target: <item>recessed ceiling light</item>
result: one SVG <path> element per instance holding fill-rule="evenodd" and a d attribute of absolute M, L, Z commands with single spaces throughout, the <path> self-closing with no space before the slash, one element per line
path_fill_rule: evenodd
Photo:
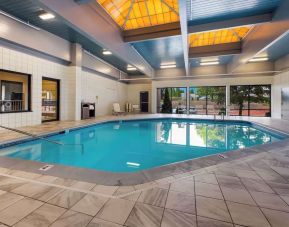
<path fill-rule="evenodd" d="M 201 62 L 200 65 L 203 66 L 216 65 L 220 64 L 219 63 L 219 61 L 210 61 L 206 62 Z"/>
<path fill-rule="evenodd" d="M 248 61 L 250 62 L 262 62 L 270 60 L 267 58 L 269 57 L 255 57 L 257 58 L 253 58 Z"/>
<path fill-rule="evenodd" d="M 163 62 L 165 63 L 161 63 L 160 66 L 161 69 L 170 68 L 175 68 L 176 67 L 176 63 L 174 62 Z"/>
<path fill-rule="evenodd" d="M 51 13 L 45 11 L 41 11 L 38 15 L 42 20 L 49 20 L 55 18 L 55 17 L 56 16 Z"/>
<path fill-rule="evenodd" d="M 161 69 L 170 68 L 176 68 L 176 64 L 172 64 L 174 65 L 161 65 L 160 67 Z"/>
<path fill-rule="evenodd" d="M 105 49 L 104 48 L 102 53 L 105 55 L 111 55 L 112 53 L 112 52 Z"/>
<path fill-rule="evenodd" d="M 133 71 L 138 70 L 136 68 L 130 65 L 128 65 L 127 68 L 128 71 Z"/>

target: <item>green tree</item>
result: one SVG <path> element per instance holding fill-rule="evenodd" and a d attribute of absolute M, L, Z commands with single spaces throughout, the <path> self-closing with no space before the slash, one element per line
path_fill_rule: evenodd
<path fill-rule="evenodd" d="M 225 88 L 223 87 L 217 87 L 214 86 L 210 87 L 198 87 L 197 90 L 196 94 L 200 97 L 201 96 L 205 96 L 210 100 L 215 102 L 219 105 L 220 104 L 224 104 L 225 102 Z"/>
<path fill-rule="evenodd" d="M 250 97 L 250 103 L 262 103 L 266 105 L 269 105 L 270 101 L 270 90 L 268 86 L 231 86 L 230 91 L 230 98 L 231 104 L 235 104 L 238 105 L 239 111 L 239 115 L 242 116 L 245 102 L 249 102 L 249 95 Z"/>
<path fill-rule="evenodd" d="M 163 103 L 161 112 L 164 113 L 172 113 L 172 102 L 171 102 L 168 88 L 165 88 L 164 101 Z"/>

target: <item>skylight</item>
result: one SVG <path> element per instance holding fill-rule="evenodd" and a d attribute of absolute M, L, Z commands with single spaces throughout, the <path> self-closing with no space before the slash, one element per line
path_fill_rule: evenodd
<path fill-rule="evenodd" d="M 178 6 L 178 0 L 96 0 L 107 12 L 114 20 L 117 24 L 125 30 L 135 29 L 140 28 L 171 23 L 179 21 Z"/>
<path fill-rule="evenodd" d="M 226 29 L 210 31 L 208 31 L 200 33 L 194 33 L 189 35 L 189 41 L 190 47 L 194 47 L 207 46 L 221 44 L 239 42 L 247 35 L 251 28 L 251 26 L 244 26 L 242 27 L 238 27 Z"/>

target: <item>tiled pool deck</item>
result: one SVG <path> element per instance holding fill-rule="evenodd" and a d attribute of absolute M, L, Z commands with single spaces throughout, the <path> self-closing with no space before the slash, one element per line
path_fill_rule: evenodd
<path fill-rule="evenodd" d="M 62 178 L 53 173 L 55 167 L 45 173 L 37 172 L 28 160 L 20 163 L 2 159 L 0 161 L 0 216 L 0 222 L 5 226 L 17 226 L 21 227 L 30 226 L 77 226 L 81 227 L 88 226 L 126 226 L 137 227 L 146 226 L 150 227 L 159 226 L 197 226 L 201 227 L 222 226 L 260 226 L 287 227 L 289 222 L 289 141 L 285 140 L 280 142 L 235 152 L 224 159 L 217 156 L 191 161 L 181 165 L 175 166 L 167 171 L 163 170 L 160 172 L 170 175 L 163 178 L 159 175 L 157 170 L 144 178 L 154 180 L 143 184 L 132 184 L 128 186 L 104 186 L 90 178 L 87 182 L 76 180 L 77 171 L 70 173 L 71 177 Z M 160 117 L 165 115 L 134 115 L 136 116 L 113 117 L 103 117 L 93 120 L 74 122 L 58 122 L 22 128 L 32 133 L 39 134 L 62 130 L 68 128 L 108 120 L 121 119 Z M 250 120 L 284 132 L 289 132 L 289 122 L 264 118 L 251 119 Z M 13 140 L 22 136 L 16 133 L 0 131 L 0 142 Z M 110 178 L 111 174 L 107 174 L 106 178 Z M 128 178 L 124 182 L 130 184 Z"/>

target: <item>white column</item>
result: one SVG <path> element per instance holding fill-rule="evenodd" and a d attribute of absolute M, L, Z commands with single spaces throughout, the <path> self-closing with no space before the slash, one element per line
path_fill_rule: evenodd
<path fill-rule="evenodd" d="M 227 110 L 227 106 L 230 106 L 230 86 L 228 85 L 226 85 L 226 109 Z M 226 117 L 227 116 L 229 116 L 228 110 L 227 112 L 226 110 Z"/>
<path fill-rule="evenodd" d="M 73 120 L 80 120 L 81 118 L 81 79 L 82 67 L 81 69 L 82 61 L 82 47 L 78 44 L 72 44 L 71 55 L 72 62 L 70 67 L 69 84 L 69 96 L 71 108 L 70 109 L 71 112 L 70 117 Z"/>

